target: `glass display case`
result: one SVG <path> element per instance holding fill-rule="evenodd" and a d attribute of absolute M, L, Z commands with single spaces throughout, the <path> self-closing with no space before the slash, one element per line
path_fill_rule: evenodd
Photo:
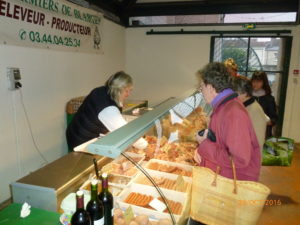
<path fill-rule="evenodd" d="M 26 202 L 34 207 L 62 213 L 61 218 L 71 218 L 66 216 L 68 207 L 62 207 L 62 202 L 70 203 L 70 213 L 74 212 L 75 206 L 75 198 L 70 198 L 72 193 L 82 188 L 88 193 L 90 178 L 95 176 L 93 161 L 95 157 L 100 171 L 109 173 L 109 187 L 114 196 L 114 213 L 115 225 L 122 224 L 129 224 L 128 217 L 136 222 L 131 224 L 146 224 L 150 225 L 163 224 L 186 224 L 190 208 L 190 196 L 192 181 L 193 154 L 197 144 L 195 140 L 195 132 L 206 127 L 208 118 L 212 109 L 205 103 L 201 94 L 196 93 L 187 98 L 171 98 L 157 106 L 152 111 L 147 112 L 120 129 L 95 142 L 93 147 L 89 151 L 99 154 L 107 154 L 113 158 L 89 154 L 83 154 L 79 152 L 72 152 L 11 184 L 12 193 L 14 202 L 22 203 Z M 279 191 L 278 196 L 285 196 L 296 200 L 297 193 L 295 183 L 293 181 L 294 188 L 281 188 L 286 186 L 273 181 L 278 179 L 278 174 L 281 175 L 279 180 L 283 180 L 292 170 L 296 171 L 297 159 L 299 162 L 299 154 L 295 150 L 294 163 L 288 168 L 262 167 L 260 182 Z M 278 216 L 285 212 L 300 210 L 292 204 L 284 204 L 279 207 L 268 207 L 268 210 L 264 210 L 258 224 L 267 224 L 275 218 L 281 220 Z M 149 142 L 146 149 L 136 149 L 131 145 L 142 136 Z M 165 198 L 173 215 L 174 222 L 168 209 L 164 206 L 161 192 Z M 162 202 L 162 204 L 155 205 L 155 200 Z M 296 215 L 289 220 L 296 221 Z M 116 150 L 116 154 L 108 152 Z M 131 163 L 127 158 L 131 159 L 135 164 Z M 100 151 L 104 145 L 104 152 Z M 141 173 L 140 169 L 147 174 Z M 155 186 L 159 187 L 159 192 Z"/>
<path fill-rule="evenodd" d="M 197 144 L 195 137 L 196 133 L 201 130 L 207 128 L 208 117 L 211 112 L 210 106 L 205 103 L 202 94 L 197 92 L 186 98 L 171 98 L 165 101 L 153 109 L 119 129 L 98 140 L 95 141 L 87 146 L 87 151 L 91 153 L 113 158 L 114 160 L 102 168 L 102 172 L 107 172 L 113 177 L 109 185 L 121 188 L 118 193 L 114 193 L 115 197 L 115 208 L 119 209 L 121 213 L 119 217 L 115 218 L 115 224 L 122 224 L 123 214 L 130 206 L 135 216 L 139 216 L 143 215 L 148 220 L 158 221 L 165 220 L 172 224 L 184 224 L 189 216 L 190 204 L 190 194 L 192 183 L 192 168 L 195 164 L 194 158 L 194 154 Z M 139 138 L 143 138 L 148 142 L 148 146 L 144 149 L 139 149 L 132 146 Z"/>
<path fill-rule="evenodd" d="M 207 119 L 211 109 L 205 102 L 202 95 L 197 92 L 188 97 L 170 98 L 149 110 L 144 110 L 144 113 L 124 126 L 112 132 L 101 138 L 86 143 L 82 150 L 89 154 L 77 152 L 72 152 L 65 156 L 21 179 L 11 184 L 12 189 L 13 201 L 20 204 L 26 201 L 34 207 L 55 211 L 63 212 L 61 206 L 62 202 L 73 192 L 79 189 L 89 190 L 91 177 L 95 176 L 93 164 L 93 158 L 97 158 L 97 163 L 102 172 L 109 172 L 109 186 L 115 200 L 116 219 L 115 224 L 121 224 L 123 214 L 130 206 L 135 216 L 145 216 L 152 221 L 165 220 L 182 225 L 189 213 L 190 192 L 192 183 L 192 167 L 195 163 L 193 157 L 196 146 L 195 133 L 207 127 Z M 132 146 L 139 138 L 143 138 L 148 142 L 148 146 L 143 150 Z M 75 206 L 75 201 L 70 204 Z"/>
<path fill-rule="evenodd" d="M 211 110 L 210 106 L 205 103 L 202 94 L 196 92 L 186 98 L 182 97 L 180 98 L 170 98 L 158 105 L 153 110 L 148 112 L 124 126 L 97 140 L 94 140 L 87 145 L 87 151 L 93 154 L 105 156 L 112 158 L 116 158 L 118 156 L 141 137 L 152 132 L 156 137 L 159 142 L 163 136 L 168 139 L 169 142 L 184 140 L 194 140 L 195 131 L 203 127 L 203 118 L 210 114 Z"/>

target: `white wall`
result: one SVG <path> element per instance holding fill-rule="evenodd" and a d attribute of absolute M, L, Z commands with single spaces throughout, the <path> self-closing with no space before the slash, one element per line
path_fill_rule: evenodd
<path fill-rule="evenodd" d="M 150 100 L 150 104 L 155 104 L 170 96 L 176 96 L 180 95 L 188 90 L 192 90 L 195 86 L 195 72 L 209 62 L 210 48 L 210 35 L 146 35 L 146 32 L 152 29 L 156 31 L 176 30 L 180 30 L 182 27 L 166 27 L 160 28 L 157 27 L 153 28 L 132 28 L 126 29 L 126 71 L 136 76 L 135 81 L 140 84 L 135 86 L 135 94 L 141 98 Z M 284 27 L 284 29 L 291 29 L 294 38 L 287 94 L 287 98 L 283 128 L 283 136 L 294 138 L 298 142 L 300 142 L 300 134 L 299 130 L 300 124 L 300 106 L 297 100 L 300 96 L 299 77 L 296 78 L 292 75 L 293 69 L 300 69 L 299 60 L 300 62 L 300 27 L 293 26 L 289 27 Z M 240 30 L 240 27 L 208 27 L 184 27 L 183 30 Z M 272 27 L 262 27 L 262 29 L 282 29 L 282 26 Z"/>
<path fill-rule="evenodd" d="M 300 25 L 292 29 L 293 41 L 292 46 L 291 59 L 289 71 L 289 76 L 287 92 L 283 127 L 283 135 L 294 139 L 298 142 L 300 142 L 300 103 L 299 105 L 300 99 L 300 75 L 294 75 L 293 72 L 294 69 L 300 70 Z"/>
<path fill-rule="evenodd" d="M 12 91 L 8 90 L 7 86 L 6 67 L 19 67 L 21 71 L 22 81 L 23 86 L 22 90 L 24 102 L 36 142 L 40 150 L 49 163 L 67 153 L 67 149 L 64 132 L 66 128 L 66 117 L 65 108 L 67 101 L 74 97 L 85 95 L 94 87 L 102 85 L 109 75 L 119 70 L 124 70 L 125 64 L 125 28 L 104 19 L 103 30 L 103 55 L 95 54 L 87 54 L 10 46 L 4 45 L 0 45 L 0 100 L 1 104 L 0 113 L 0 180 L 0 203 L 10 197 L 9 183 L 16 180 L 41 167 L 44 162 L 35 149 L 23 111 L 20 95 L 20 91 Z"/>
<path fill-rule="evenodd" d="M 126 30 L 126 71 L 135 76 L 134 82 L 139 84 L 134 87 L 136 95 L 138 95 L 140 99 L 147 99 L 150 101 L 150 105 L 154 105 L 171 96 L 179 96 L 184 92 L 190 90 L 194 90 L 196 78 L 195 75 L 196 71 L 198 70 L 209 61 L 210 43 L 210 37 L 201 35 L 147 35 L 144 33 L 150 29 L 148 28 L 130 28 Z"/>

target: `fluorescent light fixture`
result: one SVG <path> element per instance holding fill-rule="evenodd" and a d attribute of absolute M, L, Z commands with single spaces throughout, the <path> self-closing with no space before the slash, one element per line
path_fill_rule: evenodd
<path fill-rule="evenodd" d="M 87 147 L 88 152 L 99 155 L 105 156 L 111 158 L 116 158 L 139 138 L 145 134 L 152 126 L 154 126 L 155 121 L 159 119 L 167 113 L 169 112 L 169 110 L 175 106 L 183 100 L 182 98 L 170 98 L 159 105 L 155 109 L 150 111 L 146 113 L 142 116 L 134 120 L 120 128 L 97 140 L 89 144 Z"/>

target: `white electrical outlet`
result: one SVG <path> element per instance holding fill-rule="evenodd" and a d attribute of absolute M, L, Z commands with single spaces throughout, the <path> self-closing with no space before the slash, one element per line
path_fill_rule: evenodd
<path fill-rule="evenodd" d="M 8 85 L 9 90 L 15 90 L 22 87 L 22 84 L 20 82 L 21 78 L 20 69 L 18 68 L 12 67 L 8 67 L 7 70 L 8 83 L 9 87 Z"/>

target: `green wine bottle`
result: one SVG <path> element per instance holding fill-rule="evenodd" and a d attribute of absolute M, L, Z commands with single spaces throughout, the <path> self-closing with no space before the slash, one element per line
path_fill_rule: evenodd
<path fill-rule="evenodd" d="M 113 225 L 113 195 L 109 192 L 108 187 L 108 175 L 105 173 L 103 173 L 102 176 L 102 190 L 100 194 L 99 193 L 99 198 L 102 203 L 104 207 L 104 225 Z"/>
<path fill-rule="evenodd" d="M 76 194 L 76 210 L 74 214 L 72 215 L 71 220 L 71 225 L 91 225 L 91 221 L 89 213 L 84 209 L 84 196 L 82 191 L 77 191 Z"/>
<path fill-rule="evenodd" d="M 92 223 L 92 225 L 103 225 L 104 223 L 104 208 L 102 202 L 99 200 L 98 195 L 98 180 L 92 180 L 91 185 L 91 199 L 88 203 L 86 209 L 87 211 L 90 215 Z"/>

